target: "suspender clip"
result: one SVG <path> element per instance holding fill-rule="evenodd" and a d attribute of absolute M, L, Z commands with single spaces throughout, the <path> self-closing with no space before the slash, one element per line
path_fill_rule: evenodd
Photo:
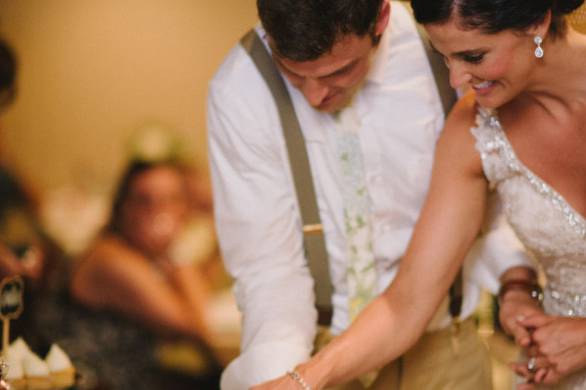
<path fill-rule="evenodd" d="M 303 231 L 304 235 L 318 235 L 323 233 L 323 228 L 322 224 L 309 224 L 303 226 Z"/>

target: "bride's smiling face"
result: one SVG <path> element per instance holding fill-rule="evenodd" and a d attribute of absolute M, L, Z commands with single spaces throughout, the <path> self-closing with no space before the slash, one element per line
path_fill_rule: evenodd
<path fill-rule="evenodd" d="M 526 89 L 531 78 L 533 71 L 540 60 L 534 56 L 535 45 L 530 31 L 524 32 L 509 30 L 491 34 L 486 33 L 478 29 L 463 29 L 452 17 L 448 22 L 439 24 L 430 24 L 425 26 L 434 46 L 444 57 L 450 72 L 450 83 L 455 88 L 465 89 L 469 87 L 475 90 L 478 103 L 488 108 L 496 108 L 508 102 Z"/>

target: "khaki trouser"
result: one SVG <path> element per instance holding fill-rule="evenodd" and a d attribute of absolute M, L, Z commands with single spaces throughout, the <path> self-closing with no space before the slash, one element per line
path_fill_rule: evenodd
<path fill-rule="evenodd" d="M 376 381 L 367 389 L 374 390 L 492 390 L 490 359 L 486 347 L 478 335 L 474 321 L 469 319 L 461 323 L 458 331 L 453 327 L 424 334 L 417 344 L 399 359 L 384 367 L 378 374 Z M 350 383 L 332 388 L 336 390 L 361 390 L 366 388 L 358 380 Z M 334 337 L 321 334 L 316 341 L 316 348 L 322 347 Z M 387 342 L 394 342 L 391 338 Z"/>

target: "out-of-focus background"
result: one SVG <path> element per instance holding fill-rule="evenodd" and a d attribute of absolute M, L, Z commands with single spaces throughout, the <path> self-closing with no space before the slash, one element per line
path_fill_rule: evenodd
<path fill-rule="evenodd" d="M 226 54 L 244 32 L 257 23 L 255 0 L 208 1 L 204 0 L 50 0 L 0 0 L 0 36 L 15 52 L 18 64 L 17 95 L 13 103 L 0 113 L 0 163 L 26 190 L 32 199 L 43 232 L 57 249 L 59 260 L 75 263 L 92 244 L 108 220 L 116 187 L 129 162 L 135 158 L 157 159 L 171 154 L 197 174 L 192 178 L 209 194 L 206 147 L 205 102 L 208 82 Z M 216 357 L 223 365 L 237 353 L 239 319 L 229 289 L 230 282 L 223 269 L 216 249 L 215 258 L 202 261 L 203 276 L 212 279 L 208 313 Z M 186 374 L 206 375 L 201 356 L 180 343 L 167 342 L 157 346 L 157 360 Z M 41 358 L 48 340 L 35 343 L 33 335 L 26 340 Z M 186 379 L 186 388 L 218 388 L 200 381 L 196 387 Z M 209 222 L 209 210 L 198 211 L 198 218 Z M 100 385 L 89 384 L 85 387 L 107 388 L 103 380 Z M 33 310 L 33 305 L 25 306 L 25 314 Z M 15 326 L 11 339 L 19 335 Z"/>
<path fill-rule="evenodd" d="M 50 0 L 0 0 L 0 32 L 18 53 L 19 63 L 18 99 L 2 118 L 3 159 L 42 194 L 72 184 L 94 191 L 110 192 L 126 158 L 125 145 L 133 132 L 148 123 L 160 123 L 180 134 L 187 155 L 198 165 L 206 161 L 205 140 L 205 101 L 207 82 L 226 54 L 246 29 L 256 24 L 255 0 L 229 0 L 217 1 L 195 0 Z"/>

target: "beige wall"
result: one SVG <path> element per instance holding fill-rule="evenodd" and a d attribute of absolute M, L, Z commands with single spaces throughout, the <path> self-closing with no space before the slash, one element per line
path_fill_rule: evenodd
<path fill-rule="evenodd" d="M 92 185 L 110 189 L 124 162 L 126 141 L 136 128 L 147 122 L 157 121 L 176 129 L 187 141 L 188 151 L 200 162 L 205 161 L 205 99 L 207 82 L 227 52 L 245 30 L 256 22 L 255 0 L 0 0 L 0 31 L 15 48 L 20 58 L 20 89 L 17 101 L 0 119 L 3 156 L 30 183 L 45 191 L 68 183 Z"/>

